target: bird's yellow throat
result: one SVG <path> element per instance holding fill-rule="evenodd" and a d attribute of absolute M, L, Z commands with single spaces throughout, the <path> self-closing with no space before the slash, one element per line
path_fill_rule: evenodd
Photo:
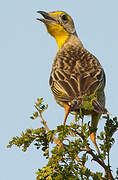
<path fill-rule="evenodd" d="M 54 23 L 52 24 L 46 24 L 47 30 L 49 34 L 53 36 L 56 40 L 58 47 L 58 49 L 60 49 L 68 38 L 69 36 L 69 34 L 61 25 Z"/>

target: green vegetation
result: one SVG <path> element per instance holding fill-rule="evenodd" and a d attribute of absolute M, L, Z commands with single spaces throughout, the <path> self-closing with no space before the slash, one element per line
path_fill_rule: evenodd
<path fill-rule="evenodd" d="M 10 148 L 14 145 L 22 148 L 23 151 L 26 151 L 29 146 L 33 143 L 36 148 L 42 150 L 43 154 L 48 161 L 47 165 L 41 169 L 38 169 L 36 173 L 37 175 L 36 180 L 76 180 L 113 180 L 118 179 L 118 168 L 116 171 L 116 177 L 113 177 L 112 173 L 112 168 L 110 165 L 110 151 L 115 141 L 113 137 L 114 133 L 118 130 L 118 122 L 116 116 L 112 119 L 108 116 L 102 116 L 106 121 L 103 132 L 100 132 L 100 134 L 97 138 L 99 142 L 98 145 L 100 150 L 100 154 L 97 154 L 97 152 L 91 148 L 89 143 L 90 127 L 90 123 L 85 123 L 78 117 L 78 121 L 69 125 L 63 125 L 57 126 L 55 130 L 50 130 L 42 115 L 44 111 L 49 107 L 43 104 L 43 98 L 37 99 L 37 103 L 35 105 L 36 110 L 31 118 L 32 119 L 40 118 L 42 123 L 42 127 L 35 129 L 28 129 L 24 132 L 22 132 L 21 137 L 14 137 L 9 143 L 8 148 Z M 94 172 L 89 169 L 86 164 L 91 157 L 92 159 L 91 163 L 97 163 L 103 168 L 103 172 Z M 51 150 L 50 146 L 51 142 L 55 144 Z"/>

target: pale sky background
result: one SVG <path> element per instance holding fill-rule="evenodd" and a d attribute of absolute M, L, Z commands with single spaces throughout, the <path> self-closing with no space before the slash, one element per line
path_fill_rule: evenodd
<path fill-rule="evenodd" d="M 33 107 L 34 103 L 38 97 L 44 97 L 45 102 L 49 104 L 49 107 L 44 116 L 47 121 L 48 119 L 48 126 L 52 129 L 63 122 L 64 114 L 64 110 L 55 103 L 50 89 L 48 83 L 52 62 L 56 53 L 57 46 L 55 41 L 51 36 L 47 34 L 45 26 L 36 20 L 37 17 L 41 17 L 35 12 L 38 10 L 50 11 L 61 10 L 68 12 L 74 20 L 78 35 L 86 48 L 97 57 L 104 68 L 107 78 L 107 82 L 105 91 L 106 93 L 106 106 L 112 114 L 113 116 L 117 116 L 118 112 L 118 64 L 118 0 L 64 0 L 55 1 L 55 0 L 46 1 L 36 0 L 18 0 L 1 0 L 0 7 L 0 84 L 0 116 L 1 120 L 0 131 L 0 180 L 35 180 L 35 173 L 39 167 L 40 168 L 46 164 L 46 162 L 40 151 L 31 146 L 27 152 L 22 152 L 21 149 L 14 147 L 10 149 L 6 148 L 8 141 L 12 139 L 13 136 L 19 136 L 21 132 L 27 128 L 36 128 L 41 127 L 40 120 L 33 121 L 29 118 L 33 112 Z M 115 174 L 115 170 L 118 166 L 118 133 L 115 133 L 116 142 L 111 151 L 111 165 Z M 99 124 L 99 130 L 104 124 L 105 120 L 101 120 Z M 97 164 L 91 167 L 95 170 L 99 170 Z"/>

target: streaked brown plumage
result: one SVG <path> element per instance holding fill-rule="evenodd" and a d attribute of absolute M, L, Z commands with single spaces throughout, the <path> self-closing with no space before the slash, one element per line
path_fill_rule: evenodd
<path fill-rule="evenodd" d="M 65 108 L 65 113 L 64 124 L 65 124 L 67 117 L 70 112 L 78 112 L 82 111 L 82 115 L 92 115 L 91 127 L 95 129 L 93 133 L 90 134 L 91 138 L 95 145 L 98 152 L 99 152 L 97 145 L 95 140 L 96 136 L 97 125 L 100 118 L 101 114 L 108 113 L 108 112 L 105 108 L 105 97 L 104 93 L 105 81 L 105 74 L 103 69 L 96 57 L 86 50 L 77 35 L 75 29 L 73 21 L 71 17 L 66 13 L 62 11 L 47 13 L 42 11 L 38 12 L 43 15 L 44 19 L 37 19 L 45 23 L 48 31 L 56 40 L 58 45 L 58 50 L 55 58 L 53 64 L 49 83 L 54 96 L 57 103 Z M 90 109 L 89 106 L 87 106 L 90 105 Z"/>
<path fill-rule="evenodd" d="M 71 110 L 74 111 L 78 110 L 81 107 L 82 99 L 86 93 L 87 97 L 88 96 L 95 93 L 96 89 L 100 91 L 104 89 L 105 83 L 105 75 L 103 70 L 100 64 L 96 58 L 86 50 L 80 42 L 77 37 L 75 37 L 71 36 L 69 40 L 64 44 L 62 48 L 58 51 L 53 63 L 52 70 L 50 78 L 50 85 L 55 98 L 59 104 L 65 103 L 71 106 Z M 100 106 L 99 108 L 95 106 L 96 111 L 103 111 L 100 113 L 104 113 L 106 110 L 102 107 L 104 107 L 104 102 L 98 100 L 101 105 L 102 105 L 100 109 Z M 101 94 L 102 98 L 103 96 L 103 90 Z"/>

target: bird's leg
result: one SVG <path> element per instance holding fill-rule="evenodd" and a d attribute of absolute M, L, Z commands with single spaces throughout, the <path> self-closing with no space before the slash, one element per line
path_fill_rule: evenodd
<path fill-rule="evenodd" d="M 96 113 L 92 114 L 91 128 L 96 130 L 93 131 L 95 132 L 92 132 L 90 135 L 91 140 L 93 143 L 99 155 L 100 153 L 100 151 L 97 145 L 96 140 L 96 135 L 97 127 L 101 114 L 97 113 Z"/>
<path fill-rule="evenodd" d="M 99 155 L 100 153 L 100 152 L 96 142 L 96 132 L 94 132 L 90 134 L 91 141 L 92 141 Z"/>
<path fill-rule="evenodd" d="M 68 115 L 70 111 L 70 107 L 71 108 L 69 105 L 65 104 L 64 106 L 65 112 L 65 116 L 64 120 L 63 125 L 65 125 Z"/>
<path fill-rule="evenodd" d="M 83 120 L 84 116 L 79 117 L 81 118 L 82 122 L 82 126 L 83 128 L 84 118 Z"/>
<path fill-rule="evenodd" d="M 78 113 L 76 111 L 75 113 L 75 121 L 77 124 L 77 117 Z"/>

